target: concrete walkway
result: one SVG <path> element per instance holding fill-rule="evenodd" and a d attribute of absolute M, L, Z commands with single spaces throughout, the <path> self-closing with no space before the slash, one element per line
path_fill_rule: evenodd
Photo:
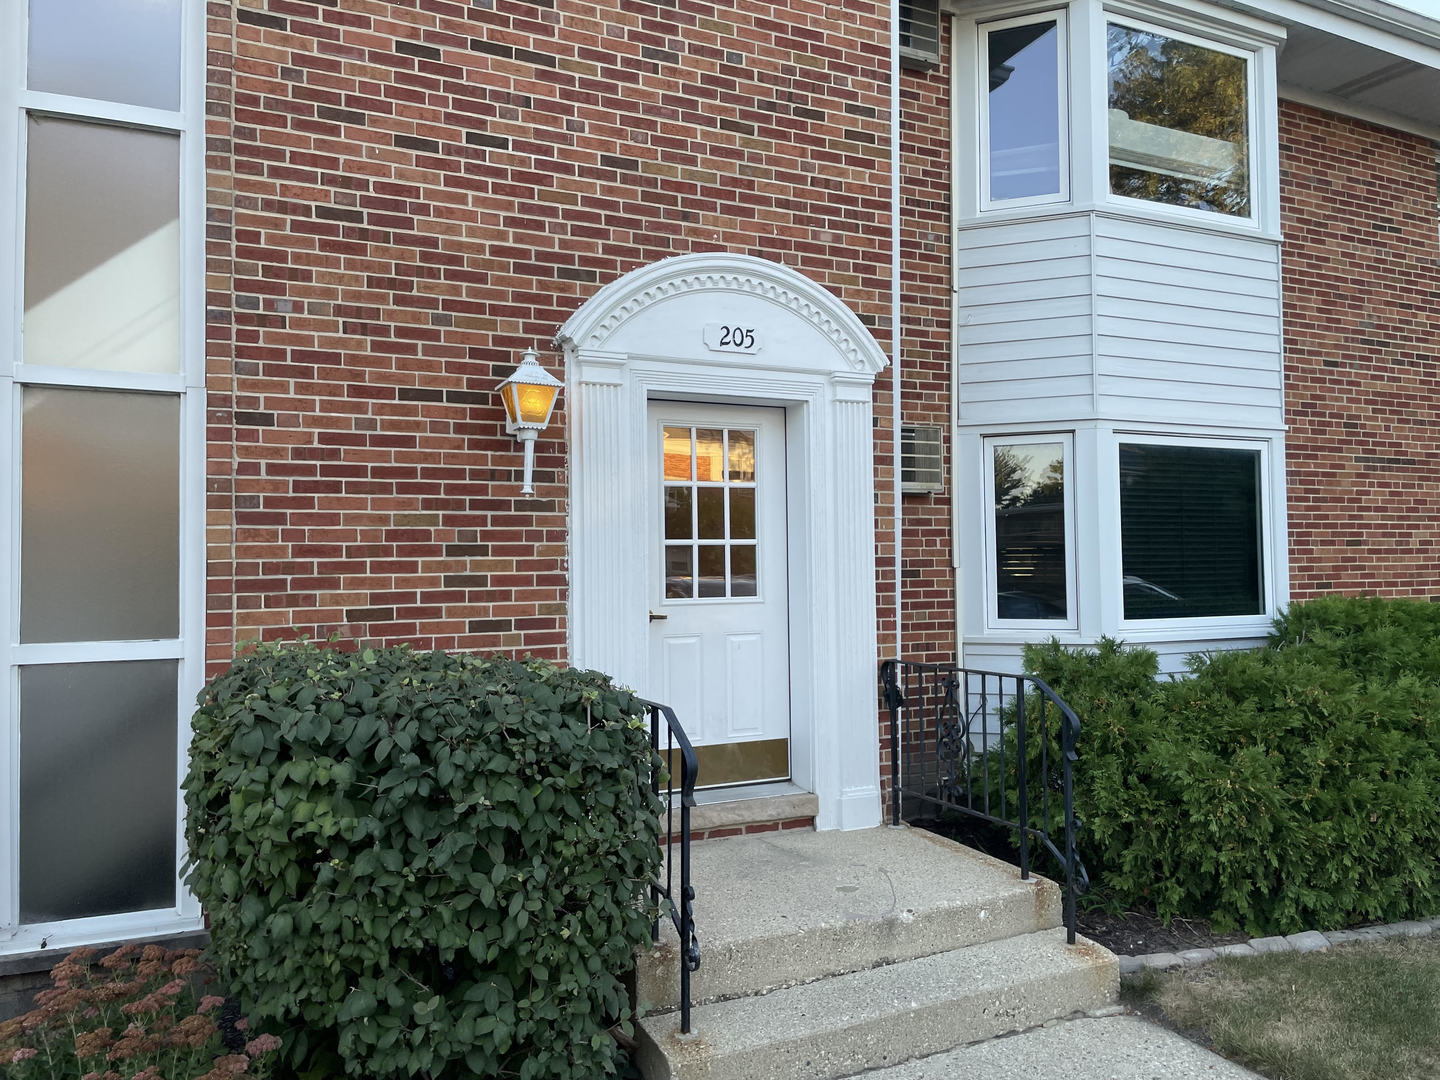
<path fill-rule="evenodd" d="M 992 1080 L 1254 1080 L 1258 1075 L 1202 1048 L 1180 1036 L 1130 1015 L 1065 1021 L 1016 1035 L 994 1039 L 898 1066 L 867 1072 L 859 1080 Z"/>

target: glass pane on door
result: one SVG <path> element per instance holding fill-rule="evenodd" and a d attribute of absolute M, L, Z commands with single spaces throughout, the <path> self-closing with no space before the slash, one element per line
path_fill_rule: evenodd
<path fill-rule="evenodd" d="M 756 507 L 755 434 L 754 430 L 666 426 L 663 430 L 664 540 L 665 597 L 670 598 L 756 598 L 759 593 L 756 562 Z"/>

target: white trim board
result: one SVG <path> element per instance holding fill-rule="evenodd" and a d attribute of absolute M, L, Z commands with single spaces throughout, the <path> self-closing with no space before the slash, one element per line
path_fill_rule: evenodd
<path fill-rule="evenodd" d="M 818 795 L 817 828 L 863 829 L 880 823 L 878 709 L 873 685 L 877 652 L 872 383 L 887 362 L 884 352 L 854 314 L 832 295 L 792 269 L 750 256 L 706 252 L 667 259 L 632 272 L 606 286 L 574 314 L 555 338 L 566 356 L 570 454 L 570 536 L 569 656 L 572 663 L 605 671 L 623 683 L 643 689 L 649 682 L 645 478 L 634 463 L 643 460 L 648 401 L 662 399 L 773 405 L 787 410 L 791 590 L 792 750 L 796 784 Z M 742 350 L 726 348 L 711 327 L 736 326 L 755 331 Z"/>

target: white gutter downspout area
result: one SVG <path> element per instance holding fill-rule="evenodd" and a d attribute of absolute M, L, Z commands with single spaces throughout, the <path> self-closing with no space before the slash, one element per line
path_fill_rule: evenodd
<path fill-rule="evenodd" d="M 960 376 L 958 333 L 959 306 L 958 231 L 955 226 L 955 216 L 958 199 L 959 144 L 958 137 L 960 99 L 954 53 L 956 17 L 950 16 L 950 30 L 951 54 L 945 58 L 950 84 L 950 114 L 949 135 L 950 157 L 950 218 L 948 223 L 951 289 L 950 357 L 949 444 L 951 449 L 949 487 L 952 506 L 951 536 L 954 614 L 955 660 L 957 666 L 964 666 L 964 653 L 962 631 L 960 526 L 961 519 L 956 452 L 959 408 Z"/>
<path fill-rule="evenodd" d="M 901 21 L 900 0 L 891 0 L 890 87 L 891 142 L 890 149 L 892 239 L 891 264 L 891 305 L 892 316 L 891 339 L 892 421 L 894 584 L 894 655 L 896 659 L 903 657 L 902 610 L 903 528 L 901 451 L 902 443 L 901 372 L 902 329 L 901 280 L 901 155 L 900 33 Z"/>

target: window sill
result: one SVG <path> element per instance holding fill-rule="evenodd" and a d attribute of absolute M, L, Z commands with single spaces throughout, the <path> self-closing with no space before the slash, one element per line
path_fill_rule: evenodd
<path fill-rule="evenodd" d="M 11 971 L 10 964 L 24 964 L 23 957 L 49 957 L 52 964 L 73 948 L 107 946 L 137 941 L 167 938 L 205 932 L 203 916 L 179 916 L 172 910 L 158 910 L 53 923 L 24 925 L 0 930 L 0 973 Z M 21 968 L 13 970 L 39 970 Z"/>
<path fill-rule="evenodd" d="M 1188 212 L 1180 208 L 1168 208 L 1158 203 L 1153 207 L 1138 202 L 1134 205 L 1105 202 L 1096 204 L 1053 203 L 989 210 L 957 218 L 954 227 L 957 233 L 1004 224 L 1044 220 L 1061 220 L 1088 217 L 1097 217 L 1169 227 L 1192 233 L 1196 232 L 1228 237 L 1241 237 L 1279 244 L 1282 238 L 1279 231 L 1267 231 L 1254 221 L 1225 220 L 1217 215 L 1217 220 L 1194 216 L 1197 212 Z"/>
<path fill-rule="evenodd" d="M 1109 636 L 1117 637 L 1127 642 L 1221 640 L 1243 637 L 1268 636 L 1272 629 L 1273 615 L 1233 617 L 1225 620 L 1216 619 L 1190 620 L 1182 619 L 1128 623 L 1120 623 Z"/>

